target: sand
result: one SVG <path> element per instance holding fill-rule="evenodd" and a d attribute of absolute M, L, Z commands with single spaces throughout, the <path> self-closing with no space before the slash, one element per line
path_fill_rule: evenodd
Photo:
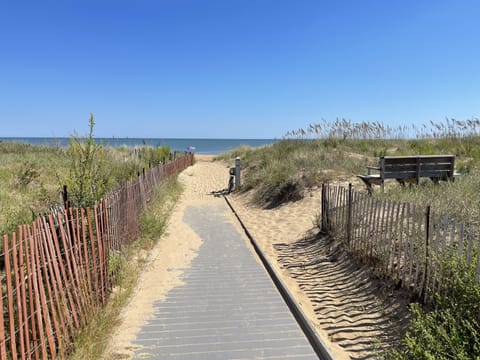
<path fill-rule="evenodd" d="M 363 359 L 375 357 L 375 351 L 394 342 L 398 333 L 397 324 L 404 325 L 406 317 L 406 301 L 394 297 L 386 285 L 373 279 L 368 269 L 359 267 L 337 249 L 329 239 L 319 235 L 315 220 L 320 211 L 320 189 L 312 189 L 306 192 L 302 200 L 272 209 L 265 209 L 251 203 L 251 194 L 230 194 L 229 199 L 244 223 L 274 268 L 287 285 L 336 359 Z M 197 156 L 195 165 L 185 170 L 178 178 L 186 188 L 174 210 L 167 227 L 167 234 L 163 236 L 154 250 L 130 302 L 122 314 L 122 324 L 113 336 L 106 359 L 130 358 L 134 352 L 131 343 L 140 328 L 152 315 L 154 301 L 163 299 L 172 288 L 181 284 L 182 269 L 188 268 L 202 242 L 182 220 L 183 211 L 187 205 L 205 202 L 224 201 L 221 196 L 213 196 L 212 192 L 220 192 L 228 186 L 228 167 L 233 164 L 212 161 L 212 156 Z M 386 345 L 378 346 L 380 338 Z"/>
<path fill-rule="evenodd" d="M 154 302 L 165 298 L 168 292 L 175 287 L 182 285 L 181 276 L 185 268 L 188 268 L 201 244 L 201 240 L 193 230 L 183 222 L 183 214 L 186 207 L 192 204 L 205 201 L 225 201 L 220 198 L 216 198 L 209 194 L 213 190 L 223 189 L 228 181 L 228 172 L 225 164 L 211 162 L 212 156 L 196 156 L 197 164 L 188 168 L 179 175 L 179 181 L 184 185 L 184 191 L 173 211 L 167 225 L 167 230 L 153 250 L 131 298 L 128 304 L 121 314 L 121 325 L 114 333 L 108 346 L 104 358 L 109 359 L 127 359 L 133 356 L 135 348 L 131 345 L 141 327 L 152 317 Z"/>

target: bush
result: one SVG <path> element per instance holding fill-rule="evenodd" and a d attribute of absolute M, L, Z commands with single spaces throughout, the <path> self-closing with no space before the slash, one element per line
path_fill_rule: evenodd
<path fill-rule="evenodd" d="M 89 133 L 87 137 L 81 138 L 74 136 L 71 137 L 68 149 L 68 154 L 70 159 L 69 174 L 66 181 L 71 201 L 75 206 L 82 207 L 90 206 L 102 198 L 105 193 L 109 190 L 110 186 L 109 166 L 107 165 L 106 156 L 103 147 L 95 142 L 93 134 L 93 130 L 95 123 L 92 113 L 89 120 Z"/>
<path fill-rule="evenodd" d="M 480 359 L 480 287 L 476 282 L 476 265 L 474 261 L 468 266 L 465 260 L 454 257 L 443 259 L 443 264 L 440 276 L 442 280 L 439 290 L 435 295 L 436 300 L 434 309 L 424 309 L 417 303 L 410 305 L 413 318 L 401 347 L 393 350 L 384 357 L 388 359 L 412 360 L 433 359 L 443 360 L 452 359 Z"/>

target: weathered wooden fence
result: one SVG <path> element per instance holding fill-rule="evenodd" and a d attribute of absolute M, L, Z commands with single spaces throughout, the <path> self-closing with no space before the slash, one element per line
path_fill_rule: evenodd
<path fill-rule="evenodd" d="M 137 180 L 128 182 L 113 191 L 91 208 L 70 208 L 39 218 L 31 224 L 19 226 L 17 232 L 4 236 L 2 250 L 0 254 L 1 277 L 0 316 L 0 359 L 46 359 L 65 358 L 71 349 L 76 331 L 85 325 L 95 308 L 107 302 L 116 274 L 112 259 L 121 248 L 135 240 L 139 232 L 139 215 L 151 197 L 156 186 L 169 177 L 178 173 L 193 163 L 193 155 L 188 154 L 165 165 L 160 165 L 142 172 Z"/>
<path fill-rule="evenodd" d="M 355 192 L 351 185 L 347 188 L 323 185 L 322 190 L 322 229 L 331 235 L 337 241 L 341 241 L 344 248 L 354 256 L 369 264 L 379 272 L 403 287 L 413 291 L 425 302 L 433 301 L 433 295 L 442 281 L 442 260 L 449 258 L 464 259 L 468 265 L 476 265 L 476 282 L 480 283 L 480 274 L 479 229 L 472 226 L 466 226 L 446 216 L 438 215 L 428 206 L 422 207 L 411 204 L 376 199 L 365 193 Z"/>

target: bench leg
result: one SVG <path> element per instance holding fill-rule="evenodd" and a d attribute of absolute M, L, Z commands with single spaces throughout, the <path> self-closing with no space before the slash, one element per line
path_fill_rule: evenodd
<path fill-rule="evenodd" d="M 372 183 L 361 177 L 359 177 L 363 182 L 366 186 L 367 191 L 370 196 L 373 194 L 373 190 Z"/>
<path fill-rule="evenodd" d="M 370 196 L 374 195 L 373 194 L 373 187 L 371 183 L 368 183 L 367 186 L 367 191 Z"/>

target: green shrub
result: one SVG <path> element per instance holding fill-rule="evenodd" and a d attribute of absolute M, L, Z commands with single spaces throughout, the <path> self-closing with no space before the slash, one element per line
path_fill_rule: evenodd
<path fill-rule="evenodd" d="M 69 198 L 75 206 L 84 207 L 90 206 L 96 201 L 100 200 L 103 196 L 110 188 L 110 174 L 109 167 L 103 147 L 95 142 L 93 134 L 93 130 L 95 123 L 92 113 L 89 120 L 89 135 L 83 139 L 76 136 L 71 136 L 68 151 L 68 155 L 70 159 L 69 172 L 66 182 L 69 194 Z"/>
<path fill-rule="evenodd" d="M 480 287 L 476 282 L 476 265 L 474 261 L 468 266 L 465 260 L 454 257 L 449 257 L 442 260 L 442 266 L 440 287 L 435 296 L 435 307 L 431 309 L 424 309 L 417 303 L 410 305 L 413 318 L 401 347 L 392 350 L 385 355 L 386 359 L 412 360 L 433 359 L 439 360 L 456 359 L 480 359 Z"/>

